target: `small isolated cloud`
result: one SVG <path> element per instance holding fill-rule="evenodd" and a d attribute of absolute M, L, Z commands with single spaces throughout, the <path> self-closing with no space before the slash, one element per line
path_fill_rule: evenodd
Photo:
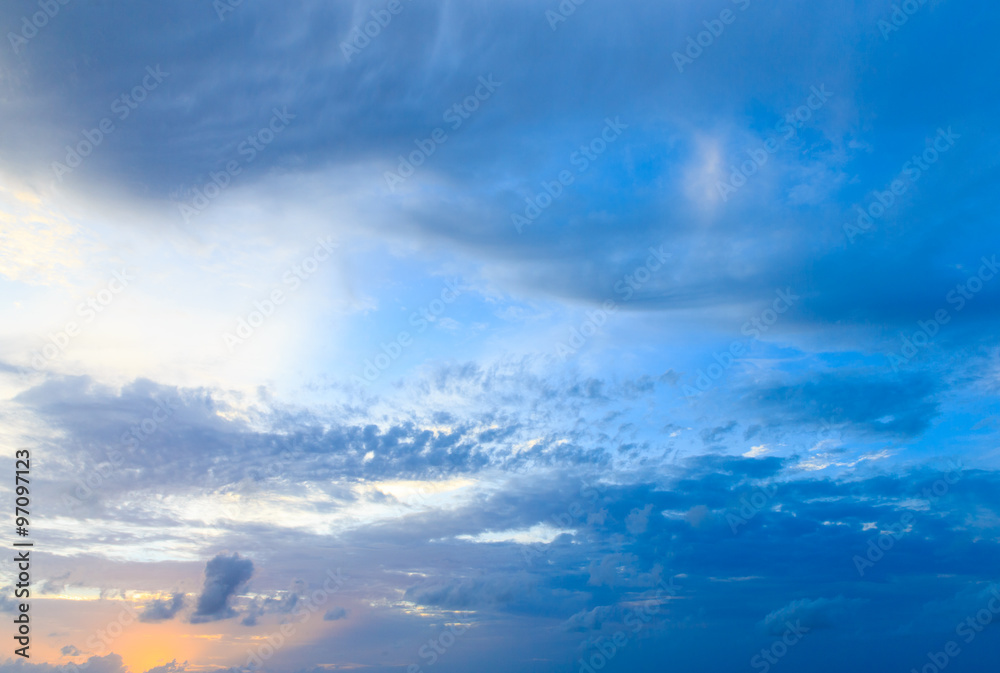
<path fill-rule="evenodd" d="M 60 655 L 66 656 L 75 657 L 80 655 L 81 653 L 79 649 L 72 645 L 67 645 L 62 647 L 60 651 Z"/>
<path fill-rule="evenodd" d="M 638 535 L 644 533 L 647 529 L 649 517 L 652 509 L 652 504 L 648 504 L 642 509 L 634 508 L 626 518 L 626 526 L 629 532 L 633 535 Z"/>
<path fill-rule="evenodd" d="M 146 605 L 139 617 L 141 622 L 158 622 L 172 619 L 176 615 L 178 611 L 184 607 L 184 593 L 175 593 L 170 600 L 154 600 Z"/>
<path fill-rule="evenodd" d="M 786 622 L 801 622 L 801 626 L 813 630 L 828 628 L 834 628 L 845 621 L 852 610 L 868 601 L 861 599 L 848 599 L 841 596 L 833 598 L 805 599 L 793 601 L 783 607 L 768 614 L 761 623 L 766 632 L 772 635 L 780 635 L 787 629 Z"/>
<path fill-rule="evenodd" d="M 621 610 L 618 606 L 606 605 L 576 613 L 563 623 L 562 628 L 567 631 L 574 632 L 584 632 L 601 630 L 605 623 L 613 623 L 620 622 L 622 618 Z"/>
<path fill-rule="evenodd" d="M 742 454 L 743 457 L 748 458 L 755 458 L 767 454 L 769 450 L 766 445 L 762 445 L 752 446 L 750 450 Z"/>
<path fill-rule="evenodd" d="M 205 573 L 205 580 L 202 592 L 198 599 L 196 610 L 190 619 L 191 623 L 200 623 L 230 618 L 236 615 L 229 603 L 231 596 L 251 578 L 254 568 L 252 561 L 234 553 L 231 557 L 221 553 L 207 563 Z"/>
<path fill-rule="evenodd" d="M 322 618 L 326 621 L 335 621 L 346 618 L 347 614 L 347 610 L 342 607 L 334 607 L 326 612 Z"/>
<path fill-rule="evenodd" d="M 731 433 L 738 425 L 736 421 L 729 421 L 728 423 L 712 428 L 708 428 L 704 429 L 699 433 L 701 438 L 705 444 L 714 444 L 720 442 L 723 438 Z"/>

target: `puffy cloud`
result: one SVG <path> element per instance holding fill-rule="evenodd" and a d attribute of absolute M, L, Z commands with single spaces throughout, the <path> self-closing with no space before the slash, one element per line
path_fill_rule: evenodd
<path fill-rule="evenodd" d="M 184 607 L 185 601 L 185 597 L 183 593 L 175 593 L 169 600 L 159 599 L 153 601 L 144 606 L 143 610 L 139 617 L 140 621 L 147 622 L 157 622 L 171 619 Z"/>
<path fill-rule="evenodd" d="M 120 655 L 113 653 L 103 656 L 93 656 L 76 665 L 78 670 L 84 670 L 88 673 L 130 673 L 129 668 L 124 665 Z M 0 664 L 0 673 L 64 673 L 66 667 L 52 664 L 40 663 L 26 663 L 20 659 L 16 661 L 8 659 Z"/>
<path fill-rule="evenodd" d="M 626 527 L 630 534 L 637 535 L 644 533 L 647 527 L 650 514 L 652 510 L 652 505 L 648 504 L 641 509 L 637 508 L 633 509 L 626 518 Z"/>
<path fill-rule="evenodd" d="M 191 616 L 191 623 L 199 623 L 219 620 L 233 617 L 237 614 L 230 605 L 230 597 L 251 578 L 254 568 L 252 561 L 235 553 L 230 556 L 221 553 L 208 562 L 205 569 L 205 579 L 202 593 L 198 598 L 195 612 Z"/>
<path fill-rule="evenodd" d="M 325 611 L 323 618 L 326 621 L 335 621 L 347 618 L 347 610 L 342 607 L 335 607 Z"/>
<path fill-rule="evenodd" d="M 183 673 L 186 669 L 187 662 L 186 661 L 181 664 L 177 663 L 176 659 L 175 659 L 165 664 L 152 668 L 144 673 Z"/>

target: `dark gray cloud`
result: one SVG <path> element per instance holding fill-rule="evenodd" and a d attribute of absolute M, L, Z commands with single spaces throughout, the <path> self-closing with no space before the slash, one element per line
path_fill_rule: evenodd
<path fill-rule="evenodd" d="M 208 562 L 205 569 L 205 579 L 202 592 L 198 598 L 195 612 L 191 616 L 191 623 L 200 623 L 230 618 L 237 615 L 230 604 L 230 599 L 235 592 L 248 582 L 254 571 L 252 560 L 241 557 L 237 552 L 231 556 L 221 553 Z"/>
<path fill-rule="evenodd" d="M 158 622 L 172 619 L 185 605 L 185 597 L 183 593 L 174 593 L 170 600 L 158 599 L 153 601 L 145 605 L 139 619 L 144 622 Z"/>
<path fill-rule="evenodd" d="M 342 607 L 335 607 L 325 611 L 323 618 L 326 621 L 337 621 L 346 618 L 348 613 L 346 609 Z"/>

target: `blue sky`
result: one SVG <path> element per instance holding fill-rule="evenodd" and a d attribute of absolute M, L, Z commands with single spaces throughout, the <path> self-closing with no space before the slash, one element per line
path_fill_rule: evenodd
<path fill-rule="evenodd" d="M 31 450 L 34 551 L 31 659 L 0 652 L 0 671 L 162 673 L 257 669 L 278 673 L 357 669 L 377 672 L 742 670 L 981 671 L 995 659 L 998 543 L 1000 234 L 996 233 L 997 90 L 986 48 L 998 10 L 943 1 L 765 5 L 755 0 L 704 2 L 449 1 L 136 3 L 13 0 L 0 8 L 0 409 L 3 451 Z M 4 614 L 16 614 L 14 565 L 2 567 Z"/>

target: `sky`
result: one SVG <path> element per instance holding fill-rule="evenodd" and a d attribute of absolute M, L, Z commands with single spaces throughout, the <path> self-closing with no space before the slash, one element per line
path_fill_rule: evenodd
<path fill-rule="evenodd" d="M 7 466 L 0 487 L 11 510 L 0 573 L 1 673 L 398 673 L 663 671 L 978 672 L 995 665 L 1000 639 L 1000 350 L 996 341 L 1000 302 L 995 61 L 986 47 L 1000 20 L 995 5 L 937 0 L 855 2 L 475 0 L 113 2 L 109 0 L 9 0 L 0 7 L 0 443 Z M 16 459 L 30 455 L 28 537 L 15 534 Z M 29 597 L 17 591 L 16 541 L 31 541 Z M 27 651 L 16 638 L 23 603 L 30 618 Z"/>

